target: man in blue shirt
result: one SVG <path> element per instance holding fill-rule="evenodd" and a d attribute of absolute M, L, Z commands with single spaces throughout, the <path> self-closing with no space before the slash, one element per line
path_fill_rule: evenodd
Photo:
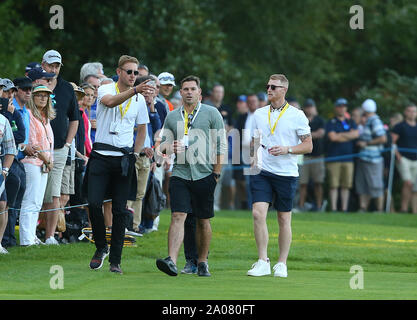
<path fill-rule="evenodd" d="M 353 182 L 353 157 L 349 157 L 354 151 L 354 140 L 358 138 L 359 134 L 356 124 L 352 120 L 347 118 L 347 100 L 343 98 L 339 98 L 335 103 L 335 117 L 326 124 L 326 136 L 328 140 L 327 149 L 327 157 L 332 158 L 327 162 L 327 167 L 329 175 L 330 201 L 332 211 L 337 211 L 337 202 L 339 194 L 339 186 L 341 189 L 341 208 L 343 212 L 347 212 L 350 192 Z"/>
<path fill-rule="evenodd" d="M 27 102 L 29 101 L 31 96 L 32 82 L 31 78 L 25 77 L 21 77 L 13 80 L 14 84 L 17 89 L 17 91 L 13 100 L 13 104 L 17 110 L 22 114 L 23 121 L 25 128 L 25 139 L 23 143 L 19 147 L 18 159 L 21 160 L 27 155 L 34 155 L 34 150 L 28 145 L 29 137 L 30 118 L 28 109 L 26 107 Z"/>

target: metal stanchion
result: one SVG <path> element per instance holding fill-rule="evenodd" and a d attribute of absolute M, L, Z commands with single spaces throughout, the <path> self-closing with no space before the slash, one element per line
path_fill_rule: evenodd
<path fill-rule="evenodd" d="M 388 213 L 389 213 L 391 208 L 392 194 L 392 188 L 394 172 L 395 158 L 395 152 L 397 149 L 397 147 L 394 143 L 391 148 L 391 157 L 388 182 L 387 196 L 386 203 L 386 207 L 385 212 Z"/>

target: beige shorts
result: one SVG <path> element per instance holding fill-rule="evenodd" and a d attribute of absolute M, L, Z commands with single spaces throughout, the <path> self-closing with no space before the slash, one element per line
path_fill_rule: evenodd
<path fill-rule="evenodd" d="M 53 167 L 52 171 L 48 175 L 48 180 L 45 192 L 44 199 L 44 203 L 53 203 L 53 197 L 60 197 L 61 193 L 61 189 L 62 179 L 64 169 L 68 155 L 69 149 L 66 145 L 62 149 L 54 149 L 53 162 Z"/>
<path fill-rule="evenodd" d="M 71 195 L 75 194 L 74 185 L 75 165 L 75 160 L 73 160 L 72 162 L 71 160 L 71 165 L 65 165 L 63 172 L 63 174 L 61 186 L 61 194 Z"/>
<path fill-rule="evenodd" d="M 417 182 L 417 160 L 411 160 L 403 156 L 400 162 L 396 161 L 397 168 L 400 174 L 402 181 L 410 181 L 415 185 Z"/>
<path fill-rule="evenodd" d="M 299 178 L 299 184 L 307 184 L 311 179 L 315 183 L 323 183 L 325 178 L 325 167 L 324 162 L 322 157 L 304 157 L 304 164 L 300 167 Z"/>
<path fill-rule="evenodd" d="M 349 189 L 352 188 L 353 182 L 353 176 L 354 166 L 353 162 L 328 162 L 327 167 L 329 179 L 329 187 L 333 189 L 341 187 Z"/>

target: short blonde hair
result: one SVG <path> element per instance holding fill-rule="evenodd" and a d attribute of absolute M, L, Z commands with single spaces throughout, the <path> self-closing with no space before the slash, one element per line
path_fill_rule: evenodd
<path fill-rule="evenodd" d="M 280 81 L 283 86 L 287 88 L 289 87 L 289 82 L 285 75 L 281 74 L 274 74 L 270 76 L 270 80 L 275 80 Z"/>
<path fill-rule="evenodd" d="M 134 63 L 138 65 L 139 65 L 139 62 L 137 58 L 130 56 L 126 55 L 122 55 L 119 59 L 118 66 L 120 69 L 124 64 L 129 63 Z"/>

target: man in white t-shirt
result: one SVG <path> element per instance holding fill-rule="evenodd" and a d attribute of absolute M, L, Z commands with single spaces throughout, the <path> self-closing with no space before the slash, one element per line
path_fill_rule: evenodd
<path fill-rule="evenodd" d="M 250 276 L 262 276 L 271 274 L 270 262 L 267 254 L 268 238 L 269 240 L 266 218 L 269 206 L 275 197 L 274 207 L 277 211 L 279 227 L 279 254 L 278 263 L 273 267 L 274 276 L 287 277 L 287 268 L 286 263 L 292 238 L 291 223 L 291 212 L 293 205 L 293 199 L 296 191 L 298 174 L 297 155 L 312 152 L 312 139 L 308 120 L 302 111 L 288 104 L 285 98 L 289 83 L 286 77 L 280 74 L 273 74 L 270 78 L 266 87 L 270 104 L 255 111 L 252 122 L 252 151 L 256 152 L 254 164 L 258 172 L 250 176 L 250 184 L 253 204 L 252 208 L 254 221 L 254 232 L 259 256 L 258 260 L 247 273 Z"/>
<path fill-rule="evenodd" d="M 138 60 L 133 57 L 122 55 L 119 60 L 117 71 L 118 79 L 117 83 L 112 83 L 100 86 L 98 90 L 97 107 L 97 130 L 84 181 L 84 191 L 86 191 L 89 205 L 89 212 L 95 244 L 97 249 L 90 263 L 90 269 L 100 269 L 106 256 L 110 253 L 109 259 L 111 272 L 122 273 L 120 268 L 121 256 L 125 232 L 127 211 L 126 206 L 128 199 L 135 199 L 136 189 L 136 176 L 134 168 L 135 158 L 138 158 L 146 136 L 149 119 L 145 100 L 141 93 L 152 89 L 146 82 L 133 86 L 138 75 Z M 108 198 L 112 199 L 112 232 L 111 249 L 109 250 L 105 239 L 106 231 L 102 209 L 103 201 Z M 134 144 L 134 127 L 137 123 L 137 136 Z"/>

